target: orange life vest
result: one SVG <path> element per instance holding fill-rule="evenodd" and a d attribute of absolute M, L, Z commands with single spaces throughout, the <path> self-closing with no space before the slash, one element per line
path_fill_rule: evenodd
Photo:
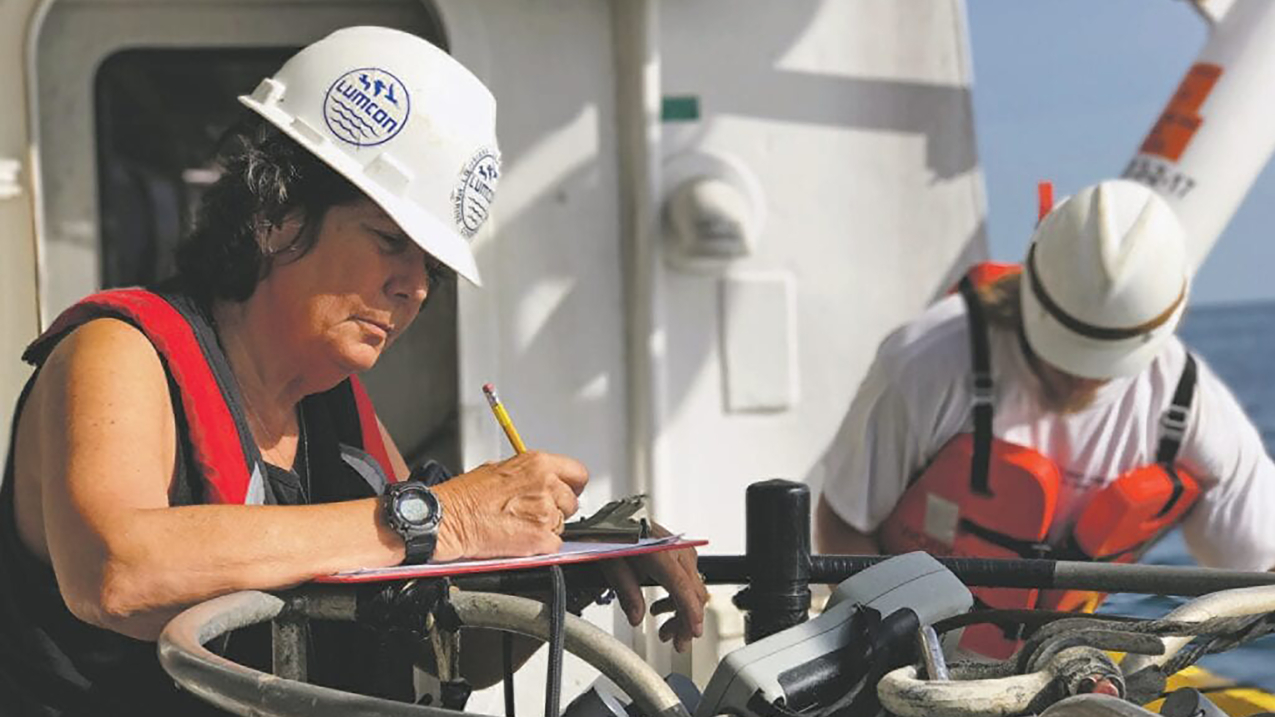
<path fill-rule="evenodd" d="M 1196 481 L 1175 463 L 1194 393 L 1197 365 L 1190 353 L 1169 408 L 1162 417 L 1162 431 L 1155 463 L 1128 471 L 1090 497 L 1062 545 L 1047 543 L 1058 505 L 1061 476 L 1055 462 L 1033 449 L 998 439 L 993 434 L 993 391 L 987 328 L 972 276 L 987 282 L 1012 271 L 1015 267 L 982 265 L 961 281 L 959 290 L 967 306 L 973 363 L 973 433 L 960 434 L 950 440 L 906 491 L 879 531 L 883 548 L 891 554 L 921 549 L 936 555 L 1015 558 L 1019 557 L 1132 562 L 1187 511 L 1201 492 Z M 1104 594 L 1082 591 L 1003 588 L 973 588 L 976 598 L 988 607 L 1006 609 L 1092 610 L 1104 599 Z M 988 623 L 966 627 L 961 647 L 999 660 L 1011 655 L 1018 646 L 1017 636 Z"/>

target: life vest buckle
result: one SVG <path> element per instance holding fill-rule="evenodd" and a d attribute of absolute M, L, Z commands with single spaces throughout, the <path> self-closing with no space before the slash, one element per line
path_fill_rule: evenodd
<path fill-rule="evenodd" d="M 1166 409 L 1161 418 L 1162 438 L 1180 442 L 1184 437 L 1188 424 L 1189 408 L 1174 405 Z"/>
<path fill-rule="evenodd" d="M 1041 542 L 1027 543 L 1025 558 L 1045 559 L 1054 552 L 1054 547 L 1047 543 Z"/>
<path fill-rule="evenodd" d="M 994 388 L 991 373 L 975 372 L 972 377 L 971 385 L 972 401 L 975 406 L 991 406 L 994 395 Z"/>

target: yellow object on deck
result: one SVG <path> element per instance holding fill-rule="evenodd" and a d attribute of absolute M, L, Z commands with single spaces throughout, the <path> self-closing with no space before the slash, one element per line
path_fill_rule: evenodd
<path fill-rule="evenodd" d="M 1168 678 L 1166 689 L 1169 693 L 1184 687 L 1192 687 L 1198 690 L 1221 709 L 1232 717 L 1247 717 L 1258 713 L 1275 711 L 1275 695 L 1259 688 L 1240 684 L 1230 679 L 1216 675 L 1204 669 L 1192 666 L 1178 672 Z M 1158 713 L 1165 699 L 1157 699 L 1144 706 L 1149 709 Z"/>

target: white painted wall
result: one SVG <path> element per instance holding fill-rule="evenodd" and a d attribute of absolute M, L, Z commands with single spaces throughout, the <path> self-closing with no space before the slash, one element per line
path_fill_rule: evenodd
<path fill-rule="evenodd" d="M 699 96 L 703 119 L 695 124 L 665 125 L 666 157 L 688 150 L 728 153 L 742 162 L 759 179 L 768 217 L 755 255 L 726 270 L 728 279 L 759 272 L 791 277 L 797 386 L 794 404 L 786 410 L 728 414 L 724 385 L 723 319 L 732 311 L 721 298 L 721 277 L 667 273 L 668 390 L 667 471 L 657 485 L 673 493 L 659 501 L 665 521 L 713 540 L 709 553 L 743 551 L 744 486 L 770 476 L 820 482 L 819 463 L 883 334 L 926 305 L 968 259 L 986 255 L 982 182 L 976 159 L 969 92 L 971 80 L 963 6 L 960 1 L 880 0 L 853 3 L 807 0 L 780 3 L 698 0 L 663 5 L 661 30 L 664 94 Z M 735 324 L 777 319 L 733 316 Z M 768 326 L 751 327 L 764 340 Z"/>
<path fill-rule="evenodd" d="M 484 382 L 494 382 L 528 447 L 574 455 L 591 467 L 590 506 L 607 502 L 625 456 L 620 264 L 618 243 L 613 86 L 608 4 L 591 0 L 564 0 L 513 4 L 490 0 L 455 0 L 439 4 L 454 55 L 481 76 L 499 100 L 498 129 L 504 162 L 495 213 L 475 245 L 484 287 L 461 286 L 460 302 L 462 431 L 466 466 L 509 455 L 510 451 L 480 391 Z"/>
<path fill-rule="evenodd" d="M 580 456 L 595 473 L 591 505 L 634 486 L 651 486 L 661 522 L 714 541 L 708 552 L 742 552 L 744 486 L 773 475 L 820 482 L 819 462 L 882 335 L 930 301 L 969 260 L 985 257 L 983 188 L 974 150 L 964 9 L 960 2 L 735 2 L 716 0 L 659 3 L 655 36 L 661 94 L 698 96 L 703 114 L 700 122 L 662 125 L 653 152 L 670 158 L 685 150 L 726 153 L 745 164 L 759 180 L 768 218 L 756 255 L 725 271 L 727 277 L 785 274 L 791 283 L 797 402 L 785 411 L 734 415 L 724 410 L 721 277 L 658 271 L 653 338 L 666 352 L 655 364 L 655 458 L 650 475 L 633 475 L 628 459 L 642 433 L 626 422 L 623 283 L 632 267 L 623 266 L 614 136 L 615 113 L 605 3 L 561 0 L 526 4 L 443 3 L 454 53 L 487 80 L 501 103 L 500 128 L 507 163 L 492 230 L 479 245 L 485 289 L 461 293 L 462 395 L 467 462 L 486 459 L 505 450 L 477 389 L 484 380 L 496 380 L 529 444 Z M 733 325 L 748 328 L 758 318 L 735 316 Z M 724 590 L 717 607 L 730 613 Z"/>

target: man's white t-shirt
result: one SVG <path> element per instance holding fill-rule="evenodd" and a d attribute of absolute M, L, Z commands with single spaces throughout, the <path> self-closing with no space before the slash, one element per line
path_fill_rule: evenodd
<path fill-rule="evenodd" d="M 885 338 L 824 461 L 827 478 L 823 493 L 831 508 L 854 529 L 870 534 L 887 518 L 907 487 L 953 436 L 972 430 L 970 333 L 962 297 L 950 296 L 932 306 L 919 317 Z M 1170 403 L 1185 364 L 1186 350 L 1176 336 L 1137 376 L 1115 379 L 1102 386 L 1088 408 L 1064 415 L 1046 410 L 1038 399 L 1039 385 L 1013 331 L 992 327 L 989 339 L 995 394 L 994 434 L 1000 439 L 1036 449 L 1057 463 L 1064 479 L 1052 539 L 1062 537 L 1089 494 L 1131 469 L 1154 462 L 1161 433 L 1160 418 Z M 1201 565 L 1263 571 L 1275 565 L 1275 466 L 1265 451 L 1259 435 L 1229 390 L 1198 357 L 1198 380 L 1187 429 L 1178 460 L 1200 483 L 1204 493 L 1182 524 L 1189 548 Z"/>

